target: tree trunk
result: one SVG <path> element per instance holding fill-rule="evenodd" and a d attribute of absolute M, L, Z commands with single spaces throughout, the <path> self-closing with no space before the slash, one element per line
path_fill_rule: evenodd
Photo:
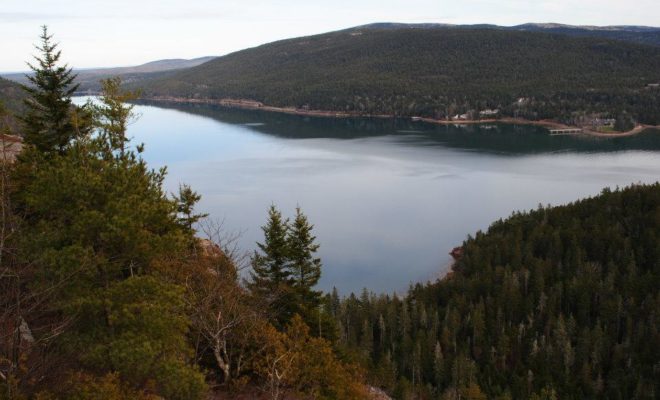
<path fill-rule="evenodd" d="M 220 340 L 216 340 L 216 342 L 213 350 L 216 361 L 218 366 L 223 374 L 223 383 L 227 383 L 231 378 L 230 373 L 230 366 L 229 362 L 225 360 L 222 353 L 223 353 L 222 349 L 224 348 Z"/>

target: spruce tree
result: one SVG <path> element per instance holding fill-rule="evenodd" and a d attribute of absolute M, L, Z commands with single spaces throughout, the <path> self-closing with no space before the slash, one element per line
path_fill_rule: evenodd
<path fill-rule="evenodd" d="M 179 195 L 174 197 L 177 204 L 177 213 L 179 214 L 178 221 L 189 233 L 194 234 L 193 226 L 202 219 L 208 216 L 208 214 L 198 214 L 194 213 L 194 206 L 201 200 L 201 196 L 196 192 L 187 184 L 182 184 L 179 188 Z"/>
<path fill-rule="evenodd" d="M 32 84 L 23 86 L 29 97 L 25 100 L 26 112 L 21 118 L 25 142 L 35 146 L 41 153 L 50 153 L 57 150 L 61 155 L 76 133 L 77 128 L 73 118 L 74 106 L 71 101 L 71 97 L 78 87 L 74 82 L 76 75 L 73 74 L 71 69 L 58 64 L 62 52 L 57 49 L 57 44 L 51 42 L 52 36 L 48 34 L 47 27 L 42 26 L 41 45 L 36 47 L 42 55 L 35 57 L 37 65 L 27 63 L 34 73 L 26 76 Z"/>
<path fill-rule="evenodd" d="M 248 284 L 249 289 L 255 297 L 268 303 L 274 318 L 281 326 L 290 319 L 293 314 L 293 305 L 291 289 L 291 275 L 290 270 L 289 247 L 287 242 L 288 220 L 283 218 L 280 211 L 272 204 L 269 209 L 268 223 L 262 229 L 264 233 L 264 243 L 257 243 L 258 249 L 251 258 L 252 271 L 250 275 L 251 280 Z"/>
<path fill-rule="evenodd" d="M 308 220 L 299 207 L 297 207 L 295 219 L 291 225 L 288 233 L 287 240 L 291 262 L 290 266 L 293 279 L 293 286 L 299 298 L 300 305 L 306 312 L 314 309 L 319 306 L 321 293 L 312 289 L 316 286 L 321 276 L 321 259 L 314 256 L 320 246 L 315 242 L 316 237 L 312 235 L 313 225 Z"/>

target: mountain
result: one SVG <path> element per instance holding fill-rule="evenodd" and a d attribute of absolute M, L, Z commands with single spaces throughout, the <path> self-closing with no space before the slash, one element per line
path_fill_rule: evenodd
<path fill-rule="evenodd" d="M 80 85 L 79 91 L 96 91 L 100 89 L 99 81 L 102 79 L 115 76 L 120 76 L 125 82 L 137 82 L 149 76 L 158 76 L 176 70 L 194 67 L 209 61 L 215 58 L 214 56 L 207 56 L 193 59 L 165 59 L 150 62 L 136 66 L 109 68 L 101 68 L 83 69 L 73 70 L 77 75 L 77 81 Z M 4 78 L 13 80 L 25 84 L 29 83 L 24 73 L 3 74 Z"/>
<path fill-rule="evenodd" d="M 23 108 L 23 100 L 25 97 L 24 91 L 22 89 L 19 84 L 6 79 L 0 78 L 0 102 L 5 108 L 10 113 L 14 114 L 20 112 Z"/>
<path fill-rule="evenodd" d="M 421 28 L 446 29 L 489 29 L 523 31 L 551 33 L 580 37 L 595 37 L 625 41 L 633 43 L 657 46 L 660 47 L 660 27 L 636 26 L 581 26 L 552 23 L 529 23 L 512 26 L 502 26 L 490 24 L 461 25 L 430 23 L 415 24 L 395 23 L 375 23 L 362 26 L 359 28 L 366 29 L 417 29 Z"/>
<path fill-rule="evenodd" d="M 478 232 L 452 252 L 457 259 L 451 273 L 445 278 L 433 283 L 415 285 L 405 296 L 374 295 L 366 291 L 360 296 L 352 295 L 342 301 L 335 295 L 329 300 L 340 329 L 341 345 L 364 357 L 374 384 L 382 386 L 397 398 L 440 399 L 656 399 L 660 384 L 657 368 L 660 352 L 659 312 L 660 306 L 660 183 L 647 186 L 633 186 L 615 191 L 606 189 L 598 196 L 559 207 L 543 207 L 496 222 L 485 232 Z"/>
<path fill-rule="evenodd" d="M 577 26 L 558 24 L 537 24 L 531 23 L 510 27 L 510 29 L 525 31 L 533 31 L 562 34 L 580 37 L 598 37 L 660 47 L 660 28 L 655 27 L 635 26 L 605 26 L 601 27 L 595 26 Z"/>
<path fill-rule="evenodd" d="M 137 73 L 142 73 L 159 72 L 178 69 L 190 68 L 205 63 L 217 57 L 214 56 L 208 56 L 191 59 L 169 59 L 157 60 L 136 66 L 130 67 L 105 68 L 93 69 L 88 69 L 77 71 L 80 74 L 91 74 L 114 75 Z"/>
<path fill-rule="evenodd" d="M 441 29 L 425 26 L 409 29 L 404 25 L 380 26 L 376 25 L 280 41 L 222 56 L 199 66 L 140 82 L 146 97 L 166 96 L 210 99 L 233 98 L 254 100 L 272 106 L 352 112 L 363 114 L 384 114 L 446 118 L 463 113 L 478 114 L 479 110 L 498 109 L 501 114 L 535 119 L 552 118 L 568 121 L 586 113 L 599 113 L 613 118 L 620 114 L 630 115 L 638 121 L 655 125 L 660 122 L 660 92 L 646 86 L 660 81 L 660 48 L 607 39 L 488 28 Z"/>

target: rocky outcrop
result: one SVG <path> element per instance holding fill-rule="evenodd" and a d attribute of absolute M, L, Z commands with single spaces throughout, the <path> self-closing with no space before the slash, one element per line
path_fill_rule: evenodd
<path fill-rule="evenodd" d="M 379 388 L 371 386 L 368 387 L 369 399 L 372 400 L 392 400 L 392 398 L 380 388 Z"/>
<path fill-rule="evenodd" d="M 17 136 L 0 134 L 0 162 L 13 162 L 22 149 L 23 145 L 22 137 Z"/>

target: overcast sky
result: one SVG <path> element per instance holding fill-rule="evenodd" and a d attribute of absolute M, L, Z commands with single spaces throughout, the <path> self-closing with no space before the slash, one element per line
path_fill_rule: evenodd
<path fill-rule="evenodd" d="M 0 0 L 0 71 L 22 71 L 33 50 L 41 25 L 47 24 L 62 48 L 64 61 L 77 68 L 133 65 L 164 58 L 191 58 L 209 55 L 219 55 L 280 39 L 325 32 L 373 22 L 426 22 L 459 24 L 486 23 L 513 25 L 528 22 L 553 22 L 587 25 L 660 25 L 660 0 L 380 0 L 170 0 Z"/>

